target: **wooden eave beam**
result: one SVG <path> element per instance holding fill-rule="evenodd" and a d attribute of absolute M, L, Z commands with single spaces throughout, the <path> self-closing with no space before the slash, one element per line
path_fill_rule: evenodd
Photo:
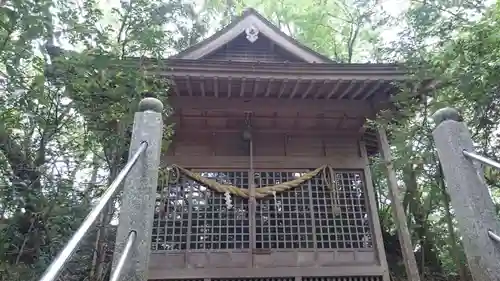
<path fill-rule="evenodd" d="M 285 87 L 286 87 L 288 80 L 289 79 L 284 79 L 281 84 L 281 86 L 278 94 L 278 98 L 279 98 L 283 95 Z"/>
<path fill-rule="evenodd" d="M 314 86 L 316 82 L 317 81 L 313 80 L 311 81 L 310 82 L 310 83 L 306 91 L 303 93 L 301 97 L 302 99 L 306 98 Z"/>
<path fill-rule="evenodd" d="M 335 94 L 340 86 L 344 81 L 342 80 L 338 80 L 336 84 L 328 94 L 326 98 L 329 99 Z"/>
<path fill-rule="evenodd" d="M 314 71 L 319 70 L 323 70 L 349 72 L 363 71 L 382 72 L 407 72 L 403 64 L 366 63 L 322 63 L 322 64 L 299 62 L 266 62 L 265 64 L 255 61 L 212 61 L 206 60 L 202 61 L 198 60 L 182 59 L 166 59 L 161 65 L 163 69 L 194 67 L 205 69 L 210 68 L 220 68 L 243 69 L 255 68 L 256 69 L 284 69 L 288 70 L 295 69 L 310 70 Z M 153 66 L 159 62 L 153 59 L 149 61 L 139 58 L 135 59 L 135 63 L 133 58 L 129 58 L 122 61 L 117 61 L 117 63 L 123 62 L 123 63 L 131 66 L 135 64 L 150 65 Z"/>
<path fill-rule="evenodd" d="M 286 134 L 290 136 L 328 136 L 351 137 L 358 138 L 364 135 L 358 132 L 354 129 L 331 130 L 327 130 L 324 128 L 318 129 L 314 129 L 300 130 L 288 128 L 283 129 L 277 128 L 262 128 L 258 129 L 258 133 L 267 134 Z M 176 129 L 176 133 L 193 133 L 197 134 L 210 133 L 241 133 L 241 128 L 201 128 L 198 127 L 194 128 L 182 128 Z"/>
<path fill-rule="evenodd" d="M 204 77 L 201 77 L 200 89 L 201 93 L 201 94 L 203 97 L 206 96 L 205 88 L 205 84 Z"/>
<path fill-rule="evenodd" d="M 290 99 L 294 97 L 296 94 L 299 88 L 300 82 L 301 84 L 301 79 L 299 79 L 301 78 L 297 79 L 293 89 L 290 95 L 289 96 Z"/>
<path fill-rule="evenodd" d="M 353 100 L 363 92 L 365 91 L 367 87 L 366 86 L 370 84 L 371 81 L 367 81 L 365 80 L 360 86 L 358 90 L 349 97 L 349 99 Z"/>
<path fill-rule="evenodd" d="M 233 119 L 244 120 L 244 116 L 229 115 L 219 116 L 207 115 L 208 111 L 203 111 L 203 115 L 195 114 L 182 114 L 182 117 L 185 120 L 194 120 L 217 119 Z M 302 120 L 315 120 L 319 121 L 332 120 L 344 122 L 347 120 L 356 120 L 361 119 L 361 116 L 355 117 L 350 117 L 345 114 L 334 117 L 325 117 L 324 115 L 320 115 L 324 117 L 316 116 L 311 116 L 301 115 L 300 118 Z M 271 116 L 264 116 L 256 115 L 252 116 L 252 120 L 260 120 L 275 121 L 276 119 L 280 120 L 287 120 L 291 119 L 295 120 L 296 117 L 288 116 L 280 116 L 278 112 L 273 112 Z M 177 114 L 173 114 L 172 117 L 177 117 L 181 115 Z M 337 129 L 341 127 L 339 125 L 337 122 Z"/>
<path fill-rule="evenodd" d="M 214 97 L 204 97 L 202 100 L 197 97 L 181 96 L 174 96 L 168 101 L 172 108 L 183 108 L 195 110 L 218 111 L 252 111 L 256 109 L 264 111 L 285 111 L 292 112 L 305 111 L 321 113 L 332 113 L 355 112 L 361 114 L 369 114 L 373 112 L 373 108 L 370 102 L 366 101 L 352 100 L 322 100 L 306 99 L 298 101 L 294 99 L 270 99 L 261 97 L 249 98 L 228 98 L 222 99 Z"/>
<path fill-rule="evenodd" d="M 269 78 L 268 84 L 266 90 L 265 96 L 268 97 L 270 95 L 271 87 L 271 86 L 274 81 L 274 80 L 272 77 L 270 80 Z"/>
<path fill-rule="evenodd" d="M 177 76 L 185 77 L 189 75 L 193 77 L 198 76 L 227 78 L 231 76 L 234 80 L 246 78 L 248 80 L 259 78 L 264 79 L 285 80 L 286 79 L 290 81 L 298 79 L 305 80 L 376 80 L 399 81 L 405 81 L 407 77 L 401 74 L 390 74 L 363 72 L 338 72 L 328 71 L 310 72 L 306 69 L 299 71 L 278 71 L 259 71 L 255 69 L 247 70 L 231 71 L 227 69 L 211 70 L 212 71 L 204 70 L 175 69 L 177 70 L 163 70 L 155 73 L 157 74 L 169 77 L 174 75 Z"/>
<path fill-rule="evenodd" d="M 186 75 L 187 83 L 187 87 L 189 96 L 193 96 L 192 83 L 191 77 L 188 75 L 187 77 Z"/>
<path fill-rule="evenodd" d="M 247 79 L 264 78 L 271 78 L 283 80 L 287 79 L 290 81 L 299 78 L 303 80 L 383 80 L 406 81 L 410 80 L 409 74 L 401 68 L 391 65 L 381 65 L 335 64 L 300 64 L 266 63 L 266 64 L 251 62 L 247 63 L 243 62 L 217 62 L 183 61 L 176 61 L 166 67 L 159 67 L 151 66 L 147 70 L 158 74 L 167 76 L 171 75 L 180 76 L 214 76 L 225 77 L 232 76 L 234 79 L 246 77 Z"/>
<path fill-rule="evenodd" d="M 244 95 L 245 88 L 245 84 L 246 78 L 244 78 L 246 77 L 242 78 L 240 85 L 240 97 L 243 97 Z"/>
<path fill-rule="evenodd" d="M 372 87 L 372 89 L 371 90 L 367 92 L 362 96 L 361 100 L 364 100 L 371 96 L 373 93 L 380 89 L 382 84 L 383 84 L 384 81 L 380 80 Z"/>
<path fill-rule="evenodd" d="M 337 99 L 342 99 L 347 95 L 348 95 L 351 90 L 356 83 L 356 79 L 355 81 L 350 81 L 348 86 Z"/>
<path fill-rule="evenodd" d="M 254 82 L 253 93 L 252 92 L 253 97 L 256 97 L 257 96 L 260 83 L 260 78 L 256 78 Z"/>
<path fill-rule="evenodd" d="M 218 78 L 216 75 L 214 78 L 213 76 L 214 89 L 214 93 L 215 97 L 218 97 L 219 96 L 218 83 Z"/>
<path fill-rule="evenodd" d="M 323 85 L 317 90 L 315 96 L 314 94 L 314 99 L 317 99 L 320 95 L 322 91 L 323 88 L 331 82 L 330 80 L 324 80 L 323 83 Z"/>

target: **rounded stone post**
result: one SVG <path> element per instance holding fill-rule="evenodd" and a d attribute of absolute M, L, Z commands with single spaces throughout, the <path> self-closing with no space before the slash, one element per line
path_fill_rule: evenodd
<path fill-rule="evenodd" d="M 465 156 L 463 150 L 474 152 L 472 137 L 457 110 L 452 108 L 444 108 L 437 111 L 433 116 L 437 126 L 433 132 L 433 136 L 445 179 L 447 192 L 449 193 L 451 204 L 454 210 L 458 228 L 463 239 L 463 244 L 470 270 L 475 281 L 500 281 L 500 247 L 488 237 L 488 229 L 500 234 L 500 224 L 497 218 L 494 204 L 489 194 L 488 188 L 484 181 L 481 165 Z"/>
<path fill-rule="evenodd" d="M 120 279 L 124 281 L 146 281 L 148 274 L 148 266 L 151 249 L 151 236 L 153 224 L 153 215 L 156 197 L 158 177 L 158 169 L 160 162 L 160 155 L 162 139 L 163 125 L 162 117 L 163 105 L 157 98 L 144 98 L 139 104 L 139 112 L 135 113 L 129 156 L 130 158 L 143 141 L 147 143 L 146 151 L 141 155 L 125 180 L 123 188 L 123 194 L 113 260 L 113 269 L 115 268 L 122 253 L 130 232 L 136 231 L 137 236 Z"/>

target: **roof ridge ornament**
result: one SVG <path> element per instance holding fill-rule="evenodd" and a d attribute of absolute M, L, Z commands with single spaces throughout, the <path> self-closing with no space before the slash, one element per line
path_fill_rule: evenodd
<path fill-rule="evenodd" d="M 257 39 L 258 41 L 258 36 L 259 32 L 258 28 L 253 25 L 251 25 L 245 29 L 246 37 L 249 42 L 254 43 Z"/>

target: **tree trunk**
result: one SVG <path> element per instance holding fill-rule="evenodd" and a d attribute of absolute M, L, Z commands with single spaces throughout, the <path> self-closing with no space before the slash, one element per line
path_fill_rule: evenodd
<path fill-rule="evenodd" d="M 99 275 L 97 274 L 100 270 L 99 271 L 98 264 L 99 258 L 102 254 L 103 235 L 104 229 L 104 217 L 105 213 L 101 213 L 99 217 L 99 223 L 97 227 L 97 230 L 95 244 L 93 254 L 92 264 L 90 274 L 90 280 L 97 281 L 99 280 Z M 98 173 L 100 166 L 100 162 L 98 156 L 94 154 L 93 163 L 93 168 L 90 181 L 90 185 L 88 189 L 91 191 L 96 189 L 97 183 L 97 179 Z"/>
<path fill-rule="evenodd" d="M 396 174 L 393 167 L 392 158 L 385 128 L 379 126 L 378 131 L 378 139 L 382 156 L 384 161 L 388 180 L 389 190 L 389 195 L 393 211 L 402 252 L 408 279 L 410 281 L 421 281 L 414 253 L 413 248 L 404 210 L 400 197 Z"/>
<path fill-rule="evenodd" d="M 412 165 L 410 165 L 405 167 L 405 173 L 404 181 L 407 188 L 407 203 L 409 206 L 409 214 L 414 217 L 415 227 L 414 231 L 422 248 L 421 251 L 421 264 L 423 265 L 421 271 L 424 272 L 424 265 L 429 268 L 433 272 L 442 272 L 441 263 L 439 258 L 435 250 L 433 235 L 428 230 L 426 206 L 422 206 L 421 199 L 421 194 L 418 189 L 417 174 Z M 429 198 L 427 199 L 431 200 L 433 199 Z"/>
<path fill-rule="evenodd" d="M 437 163 L 438 167 L 438 172 L 436 178 L 438 184 L 441 190 L 443 203 L 445 210 L 445 218 L 449 235 L 450 251 L 450 255 L 454 260 L 457 269 L 460 277 L 460 281 L 468 281 L 468 270 L 464 263 L 461 262 L 460 252 L 458 246 L 460 242 L 456 239 L 452 216 L 450 209 L 450 202 L 448 193 L 447 193 L 440 163 Z"/>

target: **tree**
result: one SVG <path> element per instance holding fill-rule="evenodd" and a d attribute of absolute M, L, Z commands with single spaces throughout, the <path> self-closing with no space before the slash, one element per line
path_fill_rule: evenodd
<path fill-rule="evenodd" d="M 160 86 L 162 91 L 166 89 L 165 83 L 154 77 L 146 77 L 143 70 L 152 60 L 159 61 L 167 53 L 195 42 L 205 30 L 203 19 L 194 17 L 193 6 L 179 1 L 171 1 L 167 4 L 160 1 L 138 1 L 124 2 L 108 11 L 101 9 L 96 1 L 86 1 L 82 6 L 66 1 L 14 1 L 2 1 L 1 10 L 1 68 L 2 88 L 0 118 L 0 156 L 3 160 L 0 197 L 0 268 L 2 280 L 35 280 L 58 253 L 89 211 L 94 201 L 114 178 L 125 164 L 129 141 L 132 115 L 142 94 L 156 95 Z M 104 280 L 109 273 L 114 234 L 114 229 L 110 224 L 114 216 L 116 204 L 110 204 L 95 232 L 89 234 L 76 256 L 63 273 L 65 280 Z M 108 16 L 112 18 L 111 22 L 105 22 Z"/>
<path fill-rule="evenodd" d="M 453 215 L 430 134 L 432 127 L 429 116 L 438 108 L 449 105 L 460 108 L 473 133 L 479 150 L 493 159 L 499 159 L 497 95 L 500 9 L 480 1 L 412 1 L 407 10 L 399 16 L 389 16 L 377 1 L 357 0 L 272 1 L 252 0 L 208 1 L 201 7 L 185 1 L 134 0 L 107 7 L 96 1 L 73 2 L 50 0 L 2 0 L 0 4 L 0 197 L 0 273 L 2 280 L 33 280 L 40 275 L 77 227 L 97 198 L 125 164 L 129 140 L 132 113 L 143 95 L 159 95 L 168 85 L 158 77 L 147 76 L 144 70 L 153 64 L 161 66 L 162 58 L 195 43 L 207 35 L 209 26 L 225 25 L 247 5 L 256 8 L 286 32 L 305 44 L 339 62 L 405 61 L 417 81 L 426 86 L 419 98 L 408 98 L 417 91 L 404 85 L 396 103 L 401 109 L 398 121 L 390 124 L 389 129 L 396 169 L 404 192 L 404 201 L 417 259 L 426 280 L 450 280 L 456 276 L 462 281 L 469 280 L 459 233 L 455 231 Z M 108 275 L 115 231 L 110 225 L 116 214 L 117 200 L 103 215 L 95 231 L 89 235 L 64 275 L 65 280 L 105 280 Z M 387 185 L 377 159 L 372 159 L 373 178 L 385 243 L 392 275 L 402 280 L 401 256 L 387 197 Z M 494 198 L 499 204 L 498 172 L 486 169 L 486 177 Z M 387 29 L 400 31 L 391 42 L 383 37 Z M 427 77 L 440 78 L 427 85 Z"/>

